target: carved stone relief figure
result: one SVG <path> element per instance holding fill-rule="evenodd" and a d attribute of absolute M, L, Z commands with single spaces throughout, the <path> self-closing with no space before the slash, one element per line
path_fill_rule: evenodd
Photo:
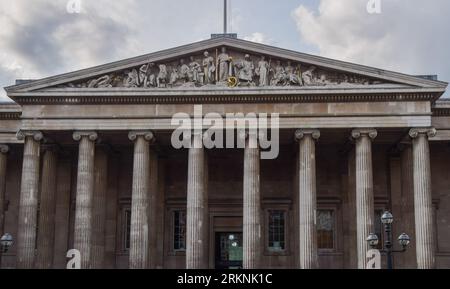
<path fill-rule="evenodd" d="M 132 70 L 128 72 L 124 82 L 124 86 L 128 88 L 134 88 L 139 86 L 139 80 L 138 73 L 136 69 L 132 69 Z"/>
<path fill-rule="evenodd" d="M 167 70 L 167 66 L 163 64 L 160 64 L 159 67 L 159 72 L 157 78 L 157 86 L 158 88 L 162 88 L 166 86 L 168 74 Z"/>
<path fill-rule="evenodd" d="M 190 81 L 189 80 L 189 77 L 190 69 L 188 65 L 186 63 L 185 65 L 184 59 L 181 59 L 180 61 L 180 65 L 178 71 L 178 78 L 183 81 L 186 82 Z"/>
<path fill-rule="evenodd" d="M 149 70 L 149 64 L 148 64 L 140 67 L 138 77 L 138 83 L 139 87 L 143 87 L 145 88 L 149 87 L 148 82 L 148 74 L 147 74 Z"/>
<path fill-rule="evenodd" d="M 358 85 L 382 84 L 386 81 L 377 80 L 361 75 L 308 65 L 309 64 L 278 58 L 272 66 L 272 60 L 268 61 L 268 56 L 262 55 L 257 63 L 253 63 L 251 56 L 242 51 L 228 51 L 226 47 L 222 47 L 220 54 L 216 49 L 216 57 L 211 56 L 208 51 L 203 51 L 203 55 L 193 54 L 164 62 L 156 64 L 150 61 L 146 64 L 128 68 L 129 69 L 109 73 L 105 75 L 100 75 L 88 80 L 84 79 L 77 82 L 59 85 L 62 88 L 109 88 L 116 87 L 139 88 L 161 88 L 166 87 L 175 88 L 180 87 L 189 88 L 202 87 L 206 85 L 229 86 L 229 80 L 240 86 L 251 85 L 257 85 L 261 87 L 270 86 L 276 87 L 287 86 L 305 86 Z"/>
<path fill-rule="evenodd" d="M 275 69 L 274 70 L 274 74 L 272 78 L 271 83 L 272 86 L 283 85 L 286 83 L 286 73 L 284 68 L 282 65 L 280 60 L 277 60 Z"/>
<path fill-rule="evenodd" d="M 265 56 L 261 56 L 261 60 L 259 61 L 258 66 L 256 70 L 256 75 L 259 76 L 259 86 L 268 86 L 270 68 L 270 64 L 265 60 Z"/>
<path fill-rule="evenodd" d="M 285 69 L 287 77 L 287 85 L 302 85 L 302 81 L 300 75 L 300 67 L 295 68 L 292 66 L 290 61 L 288 61 Z"/>
<path fill-rule="evenodd" d="M 249 85 L 253 84 L 254 70 L 254 66 L 253 62 L 252 62 L 249 54 L 246 54 L 243 61 L 236 63 L 237 73 L 237 77 L 241 85 Z"/>
<path fill-rule="evenodd" d="M 204 84 L 213 84 L 215 81 L 215 72 L 216 70 L 214 58 L 210 56 L 208 51 L 205 51 L 204 53 L 204 57 L 202 65 L 203 65 L 204 80 Z"/>
<path fill-rule="evenodd" d="M 201 66 L 200 65 L 198 62 L 196 62 L 193 56 L 190 57 L 189 72 L 189 80 L 190 82 L 199 83 L 200 81 Z"/>
<path fill-rule="evenodd" d="M 88 85 L 89 88 L 109 88 L 113 87 L 111 83 L 112 79 L 111 76 L 107 75 L 105 75 L 97 79 L 91 80 Z"/>
<path fill-rule="evenodd" d="M 172 71 L 171 71 L 169 84 L 173 87 L 175 85 L 179 78 L 179 76 L 177 68 L 172 68 Z"/>
<path fill-rule="evenodd" d="M 218 57 L 219 69 L 219 75 L 218 80 L 221 82 L 225 82 L 227 81 L 229 76 L 230 76 L 230 65 L 229 65 L 232 60 L 232 58 L 228 55 L 226 47 L 222 47 L 221 54 L 220 53 Z"/>
<path fill-rule="evenodd" d="M 302 73 L 302 78 L 304 85 L 309 86 L 314 85 L 315 83 L 314 70 L 315 72 L 316 68 L 315 66 L 311 66 L 309 69 Z"/>

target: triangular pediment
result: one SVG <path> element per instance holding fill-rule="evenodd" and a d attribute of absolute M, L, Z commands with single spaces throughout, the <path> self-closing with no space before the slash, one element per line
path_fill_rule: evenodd
<path fill-rule="evenodd" d="M 445 90 L 447 83 L 402 74 L 301 53 L 237 39 L 223 37 L 199 42 L 108 64 L 13 86 L 6 88 L 8 94 L 53 91 L 79 91 L 80 93 L 95 90 L 99 91 L 136 90 L 144 91 L 149 90 L 161 91 L 184 90 L 207 90 L 260 88 L 274 90 L 280 89 L 301 90 L 321 89 L 402 88 L 408 87 L 423 88 L 432 88 L 438 91 Z"/>

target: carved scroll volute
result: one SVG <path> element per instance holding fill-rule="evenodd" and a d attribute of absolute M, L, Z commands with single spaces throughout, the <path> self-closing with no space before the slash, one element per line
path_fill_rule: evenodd
<path fill-rule="evenodd" d="M 351 140 L 357 140 L 362 137 L 360 136 L 366 135 L 372 140 L 374 140 L 378 135 L 378 133 L 376 129 L 356 129 L 352 131 L 351 136 Z"/>
<path fill-rule="evenodd" d="M 409 131 L 409 136 L 413 139 L 417 138 L 420 134 L 426 134 L 428 138 L 436 137 L 437 131 L 435 128 L 414 128 Z"/>
<path fill-rule="evenodd" d="M 320 131 L 316 129 L 300 129 L 296 130 L 294 137 L 297 142 L 304 138 L 306 134 L 307 135 L 311 135 L 312 139 L 316 141 L 320 139 L 321 135 Z"/>
<path fill-rule="evenodd" d="M 151 143 L 152 143 L 156 142 L 156 138 L 154 133 L 151 131 L 131 131 L 128 136 L 129 140 L 134 142 L 139 136 L 143 136 L 145 140 Z"/>
<path fill-rule="evenodd" d="M 23 141 L 28 137 L 32 137 L 35 141 L 39 142 L 43 140 L 44 138 L 44 136 L 42 132 L 38 131 L 24 131 L 20 130 L 17 134 L 16 136 L 18 140 Z"/>

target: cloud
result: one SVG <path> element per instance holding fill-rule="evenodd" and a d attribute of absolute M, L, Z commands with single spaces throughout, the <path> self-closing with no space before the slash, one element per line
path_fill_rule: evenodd
<path fill-rule="evenodd" d="M 450 49 L 450 39 L 444 35 L 450 35 L 450 21 L 447 16 L 450 10 L 450 1 L 446 0 L 423 1 L 419 0 L 380 0 L 381 6 L 381 14 L 369 14 L 367 10 L 368 0 L 321 0 L 317 10 L 311 10 L 301 4 L 292 14 L 302 39 L 311 45 L 316 46 L 322 56 L 358 63 L 411 74 L 439 74 L 440 79 L 450 81 L 450 59 L 447 54 Z"/>
<path fill-rule="evenodd" d="M 132 52 L 136 46 L 132 39 L 134 28 L 129 20 L 137 17 L 133 13 L 136 0 L 108 1 L 108 5 L 104 5 L 103 1 L 82 1 L 82 14 L 71 14 L 66 10 L 67 0 L 44 0 L 33 2 L 19 0 L 17 1 L 1 1 L 0 6 L 0 59 L 0 80 L 7 85 L 13 84 L 13 78 L 38 78 L 96 65 L 103 61 L 115 59 L 127 52 Z M 0 100 L 5 100 L 5 96 L 0 94 Z"/>
<path fill-rule="evenodd" d="M 195 40 L 208 38 L 208 31 L 219 31 L 221 8 L 219 1 L 197 0 L 194 6 L 190 1 L 168 0 L 122 0 L 118 1 L 100 0 L 80 0 L 82 13 L 68 13 L 67 8 L 68 0 L 42 0 L 38 1 L 22 0 L 0 1 L 0 87 L 11 85 L 18 78 L 39 78 L 72 71 L 135 56 L 191 42 Z M 0 88 L 0 101 L 6 100 L 4 91 Z"/>
<path fill-rule="evenodd" d="M 271 44 L 272 40 L 271 40 L 264 34 L 260 32 L 255 32 L 248 36 L 244 37 L 244 40 L 250 41 L 263 44 Z"/>

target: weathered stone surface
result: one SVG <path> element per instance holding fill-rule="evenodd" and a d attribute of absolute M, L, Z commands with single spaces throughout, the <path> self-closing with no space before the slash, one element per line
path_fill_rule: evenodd
<path fill-rule="evenodd" d="M 356 142 L 355 154 L 356 170 L 356 207 L 357 229 L 358 268 L 362 269 L 366 268 L 366 256 L 367 252 L 370 248 L 366 240 L 369 234 L 374 233 L 374 196 L 373 177 L 372 154 L 372 140 L 377 137 L 377 131 L 373 129 L 364 129 L 362 130 L 356 130 L 352 131 L 352 137 Z"/>
<path fill-rule="evenodd" d="M 186 269 L 208 269 L 208 202 L 207 179 L 207 174 L 205 166 L 206 159 L 205 152 L 203 145 L 203 136 L 202 132 L 194 132 L 191 137 L 192 146 L 189 150 L 187 192 L 187 210 L 186 221 L 187 225 L 186 232 Z"/>
<path fill-rule="evenodd" d="M 243 265 L 244 269 L 259 269 L 261 264 L 262 244 L 261 203 L 260 178 L 260 150 L 257 135 L 252 133 L 246 135 L 246 144 L 244 152 L 243 197 L 244 208 L 243 227 Z"/>
<path fill-rule="evenodd" d="M 7 158 L 7 154 L 9 151 L 9 147 L 6 145 L 2 145 L 1 143 L 0 148 L 0 236 L 3 236 L 4 232 L 5 210 L 5 198 L 6 182 Z"/>
<path fill-rule="evenodd" d="M 131 225 L 129 269 L 146 269 L 149 265 L 149 205 L 150 173 L 150 141 L 154 141 L 154 136 L 152 132 L 130 132 L 129 139 L 134 142 L 133 182 L 132 191 Z"/>
<path fill-rule="evenodd" d="M 75 225 L 74 234 L 74 249 L 80 250 L 81 256 L 81 268 L 86 269 L 92 269 L 92 258 L 93 230 L 92 226 L 93 216 L 94 192 L 94 185 L 95 177 L 94 173 L 95 157 L 95 141 L 99 138 L 96 132 L 75 132 L 73 135 L 74 140 L 79 141 L 78 160 L 77 186 L 76 199 Z"/>
<path fill-rule="evenodd" d="M 434 269 L 436 265 L 435 246 L 435 233 L 433 215 L 433 211 L 431 183 L 430 152 L 428 138 L 436 135 L 436 131 L 433 127 L 432 129 L 413 129 L 408 133 L 413 140 L 413 152 L 414 196 L 415 224 L 417 265 L 419 269 Z"/>
<path fill-rule="evenodd" d="M 55 235 L 55 231 L 56 195 L 56 181 L 57 183 L 56 174 L 58 157 L 57 154 L 57 147 L 48 146 L 44 148 L 41 180 L 40 201 L 39 226 L 37 242 L 37 251 L 36 268 L 41 269 L 51 269 L 53 265 L 53 259 Z"/>
<path fill-rule="evenodd" d="M 38 200 L 39 186 L 40 142 L 43 138 L 42 132 L 30 131 L 21 131 L 17 134 L 17 138 L 25 141 L 23 156 L 23 161 L 21 187 L 20 197 L 18 229 L 17 244 L 18 248 L 17 255 L 17 267 L 21 269 L 32 269 L 35 265 L 35 254 L 36 234 L 37 220 Z"/>
<path fill-rule="evenodd" d="M 106 215 L 107 193 L 108 162 L 108 154 L 106 148 L 97 148 L 95 156 L 95 164 L 94 175 L 95 173 L 93 204 L 93 224 L 92 231 L 93 229 L 92 264 L 93 268 L 98 269 L 104 268 L 105 256 L 105 245 Z"/>
<path fill-rule="evenodd" d="M 315 141 L 320 138 L 320 132 L 317 130 L 297 130 L 295 134 L 296 139 L 299 143 L 299 230 L 299 238 L 300 252 L 299 260 L 301 269 L 314 269 L 318 267 L 317 243 L 316 230 L 316 205 L 317 201 L 316 194 L 316 168 L 315 145 Z"/>

